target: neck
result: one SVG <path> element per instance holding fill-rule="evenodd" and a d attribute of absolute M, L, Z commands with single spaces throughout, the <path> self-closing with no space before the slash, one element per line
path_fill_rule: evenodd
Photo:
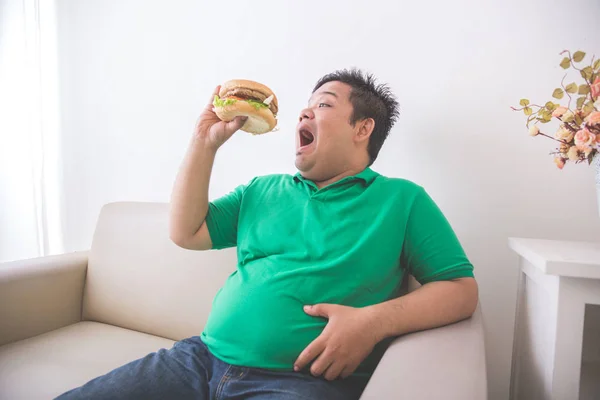
<path fill-rule="evenodd" d="M 358 167 L 352 167 L 347 169 L 342 172 L 323 180 L 313 180 L 316 186 L 320 189 L 337 182 L 341 180 L 346 177 L 355 175 L 363 171 L 367 166 L 363 166 Z"/>

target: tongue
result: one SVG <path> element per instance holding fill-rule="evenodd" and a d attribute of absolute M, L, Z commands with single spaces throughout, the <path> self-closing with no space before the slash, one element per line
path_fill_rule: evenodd
<path fill-rule="evenodd" d="M 314 136 L 309 132 L 308 131 L 304 131 L 302 134 L 304 147 L 305 146 L 310 145 L 314 140 Z"/>

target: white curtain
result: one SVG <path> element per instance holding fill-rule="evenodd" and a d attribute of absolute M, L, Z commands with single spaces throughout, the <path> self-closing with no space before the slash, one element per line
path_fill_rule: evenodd
<path fill-rule="evenodd" d="M 62 213 L 60 157 L 56 29 L 54 0 L 0 0 L 0 262 L 59 253 L 63 251 L 62 234 Z"/>

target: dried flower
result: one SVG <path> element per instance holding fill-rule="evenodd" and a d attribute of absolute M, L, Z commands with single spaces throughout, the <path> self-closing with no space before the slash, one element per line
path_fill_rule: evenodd
<path fill-rule="evenodd" d="M 591 147 L 593 143 L 595 143 L 596 139 L 595 135 L 588 130 L 588 129 L 585 128 L 580 130 L 575 134 L 574 138 L 576 146 L 580 148 Z"/>
<path fill-rule="evenodd" d="M 558 168 L 562 169 L 567 161 L 578 163 L 586 161 L 590 164 L 600 151 L 600 60 L 592 56 L 587 66 L 584 61 L 586 53 L 582 51 L 571 52 L 566 50 L 560 53 L 562 57 L 559 65 L 566 70 L 572 67 L 578 77 L 583 78 L 583 83 L 565 81 L 566 74 L 559 86 L 551 90 L 552 100 L 536 104 L 525 98 L 519 99 L 520 108 L 511 107 L 516 111 L 522 111 L 527 118 L 526 125 L 531 136 L 543 137 L 556 141 L 557 150 L 551 153 L 555 155 L 554 161 Z M 553 129 L 544 128 L 539 125 L 555 121 L 559 125 L 553 137 L 545 133 Z M 564 104 L 556 103 L 562 100 Z"/>
<path fill-rule="evenodd" d="M 586 117 L 586 122 L 589 126 L 593 126 L 600 125 L 600 111 L 596 111 L 591 113 Z"/>
<path fill-rule="evenodd" d="M 562 117 L 564 113 L 568 110 L 568 108 L 563 106 L 559 106 L 553 111 L 552 116 L 556 118 L 558 118 Z"/>
<path fill-rule="evenodd" d="M 564 142 L 571 142 L 573 139 L 574 133 L 563 125 L 562 124 L 557 132 L 556 131 L 555 138 L 557 139 Z"/>
<path fill-rule="evenodd" d="M 529 130 L 529 134 L 532 136 L 537 136 L 540 132 L 540 130 L 538 126 L 537 125 L 533 125 Z"/>
<path fill-rule="evenodd" d="M 596 98 L 600 96 L 600 76 L 598 76 L 594 81 L 590 87 L 591 95 L 594 98 Z"/>
<path fill-rule="evenodd" d="M 555 157 L 554 160 L 555 163 L 558 168 L 562 170 L 564 168 L 565 162 L 566 160 L 562 157 Z"/>
<path fill-rule="evenodd" d="M 575 161 L 579 160 L 580 156 L 580 152 L 576 146 L 572 146 L 569 150 L 567 154 L 569 160 L 574 161 Z"/>
<path fill-rule="evenodd" d="M 574 113 L 572 111 L 568 110 L 563 114 L 561 120 L 568 123 L 573 121 L 575 117 Z"/>

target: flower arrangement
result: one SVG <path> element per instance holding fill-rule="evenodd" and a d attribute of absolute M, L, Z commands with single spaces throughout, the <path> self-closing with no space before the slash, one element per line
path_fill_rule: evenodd
<path fill-rule="evenodd" d="M 571 68 L 577 71 L 583 80 L 582 85 L 575 82 L 568 83 L 565 87 L 565 79 L 568 73 L 563 77 L 560 88 L 553 89 L 552 98 L 560 100 L 567 96 L 568 102 L 565 106 L 548 100 L 544 105 L 530 104 L 529 99 L 520 99 L 520 108 L 510 107 L 516 111 L 522 111 L 527 118 L 526 125 L 531 136 L 542 136 L 556 141 L 558 146 L 555 152 L 549 153 L 555 156 L 554 161 L 561 170 L 568 161 L 578 163 L 587 161 L 589 165 L 600 150 L 600 59 L 594 61 L 593 56 L 588 66 L 582 63 L 586 55 L 583 51 L 570 52 L 566 50 L 560 53 L 564 57 L 560 63 L 561 67 L 566 70 Z M 559 120 L 559 126 L 554 135 L 552 136 L 543 131 L 539 124 L 546 124 L 554 119 Z"/>

